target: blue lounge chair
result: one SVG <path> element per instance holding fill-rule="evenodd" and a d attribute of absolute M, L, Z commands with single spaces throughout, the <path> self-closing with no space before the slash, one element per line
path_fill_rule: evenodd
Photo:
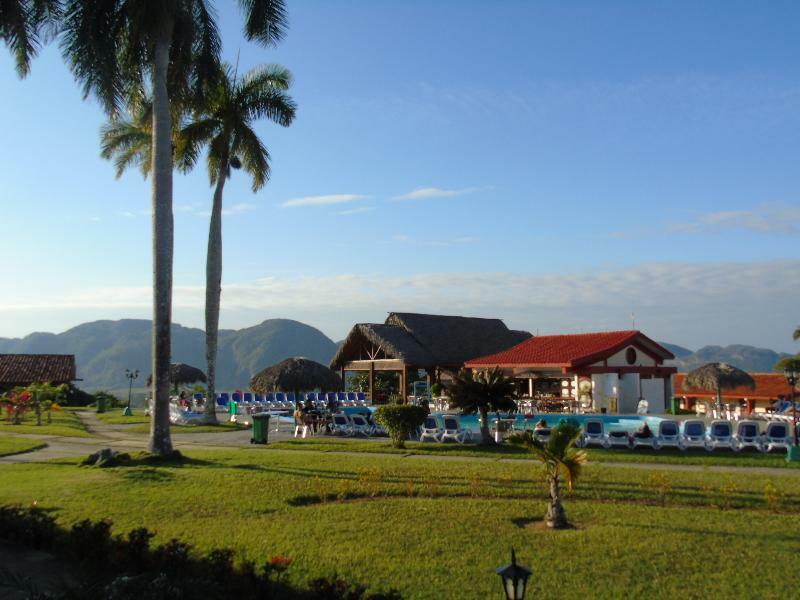
<path fill-rule="evenodd" d="M 246 403 L 252 403 L 253 401 L 253 394 L 249 392 L 243 394 L 243 402 Z"/>
<path fill-rule="evenodd" d="M 435 442 L 440 442 L 443 431 L 439 426 L 438 422 L 435 416 L 429 415 L 422 426 L 419 441 L 423 442 L 427 440 L 431 440 Z"/>
<path fill-rule="evenodd" d="M 749 419 L 738 422 L 734 438 L 733 449 L 738 452 L 750 447 L 763 452 L 762 438 L 758 423 Z"/>
<path fill-rule="evenodd" d="M 366 393 L 362 392 L 357 392 L 356 396 L 357 398 L 357 402 L 362 405 L 367 405 L 367 400 Z"/>
<path fill-rule="evenodd" d="M 227 407 L 229 403 L 230 397 L 229 399 L 229 395 L 226 391 L 222 393 L 218 394 L 217 399 L 216 401 L 218 406 L 225 407 Z"/>
<path fill-rule="evenodd" d="M 452 440 L 462 444 L 467 440 L 472 441 L 472 431 L 461 426 L 459 415 L 442 415 L 443 431 L 440 437 L 440 441 Z"/>
<path fill-rule="evenodd" d="M 340 407 L 342 405 L 346 405 L 347 400 L 347 396 L 346 393 L 342 392 L 337 392 L 336 394 L 336 398 L 339 403 Z"/>
<path fill-rule="evenodd" d="M 296 397 L 295 393 L 291 392 L 290 392 L 286 394 L 286 401 L 292 403 L 292 405 L 296 405 L 299 401 Z"/>
<path fill-rule="evenodd" d="M 692 419 L 684 422 L 681 444 L 681 449 L 684 450 L 691 447 L 707 448 L 708 442 L 706 434 L 706 426 L 704 421 L 699 419 Z"/>
<path fill-rule="evenodd" d="M 355 406 L 357 403 L 357 396 L 355 392 L 348 392 L 346 395 L 348 404 L 351 406 Z"/>
<path fill-rule="evenodd" d="M 607 448 L 609 443 L 608 440 L 608 435 L 606 434 L 603 421 L 599 419 L 586 419 L 584 423 L 584 429 L 581 446 L 585 447 L 594 444 Z"/>

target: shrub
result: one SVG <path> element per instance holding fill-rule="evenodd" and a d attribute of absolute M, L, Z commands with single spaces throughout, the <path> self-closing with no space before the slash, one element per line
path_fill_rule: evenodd
<path fill-rule="evenodd" d="M 378 408 L 375 413 L 375 420 L 387 430 L 395 448 L 405 448 L 405 440 L 422 425 L 427 415 L 425 408 L 418 406 L 390 404 Z"/>

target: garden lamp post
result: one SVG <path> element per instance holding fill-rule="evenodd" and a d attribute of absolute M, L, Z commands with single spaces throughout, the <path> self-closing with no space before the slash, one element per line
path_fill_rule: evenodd
<path fill-rule="evenodd" d="M 527 568 L 517 564 L 514 548 L 512 546 L 511 553 L 511 563 L 496 570 L 497 574 L 501 577 L 503 588 L 506 600 L 523 600 L 525 595 L 527 581 L 532 572 Z"/>
<path fill-rule="evenodd" d="M 133 381 L 138 378 L 139 374 L 139 369 L 133 371 L 126 369 L 125 373 L 127 378 L 129 379 L 129 389 L 128 400 L 127 405 L 123 412 L 123 416 L 132 416 L 131 405 L 132 389 Z"/>
<path fill-rule="evenodd" d="M 798 432 L 797 409 L 795 402 L 795 387 L 798 381 L 798 370 L 796 366 L 789 366 L 784 370 L 784 374 L 791 389 L 790 398 L 792 407 L 794 432 L 794 440 L 793 444 L 796 448 L 800 445 L 798 441 Z"/>

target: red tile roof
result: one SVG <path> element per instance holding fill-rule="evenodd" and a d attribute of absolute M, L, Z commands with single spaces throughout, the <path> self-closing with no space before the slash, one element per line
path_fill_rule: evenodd
<path fill-rule="evenodd" d="M 0 385 L 26 385 L 33 382 L 64 383 L 76 380 L 75 355 L 37 354 L 0 354 Z"/>
<path fill-rule="evenodd" d="M 784 375 L 779 373 L 750 373 L 756 384 L 755 390 L 744 387 L 736 388 L 729 390 L 723 390 L 722 398 L 733 399 L 775 400 L 780 396 L 788 397 L 791 391 Z M 680 397 L 701 397 L 716 398 L 715 391 L 694 389 L 684 390 L 683 385 L 686 374 L 680 373 L 675 375 L 674 384 L 674 395 Z"/>
<path fill-rule="evenodd" d="M 499 353 L 470 360 L 466 362 L 467 367 L 491 366 L 516 367 L 572 367 L 577 364 L 595 361 L 618 351 L 634 341 L 639 341 L 663 359 L 675 358 L 671 353 L 636 330 L 564 335 L 538 336 L 529 339 L 509 349 Z"/>

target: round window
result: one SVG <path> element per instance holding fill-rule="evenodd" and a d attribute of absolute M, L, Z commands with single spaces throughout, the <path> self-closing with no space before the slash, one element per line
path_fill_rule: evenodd
<path fill-rule="evenodd" d="M 631 347 L 626 350 L 625 356 L 627 364 L 631 365 L 635 364 L 637 359 L 637 351 Z"/>

